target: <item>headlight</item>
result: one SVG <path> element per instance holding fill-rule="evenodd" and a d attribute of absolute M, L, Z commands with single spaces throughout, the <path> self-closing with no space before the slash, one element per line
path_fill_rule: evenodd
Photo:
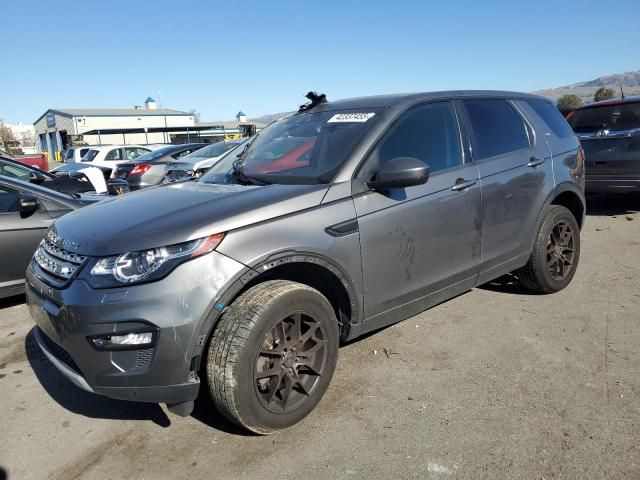
<path fill-rule="evenodd" d="M 164 277 L 179 264 L 190 259 L 209 253 L 215 249 L 224 237 L 224 232 L 188 242 L 139 251 L 124 253 L 120 255 L 101 258 L 94 264 L 90 272 L 93 286 L 103 288 L 125 284 L 132 284 L 155 280 Z"/>

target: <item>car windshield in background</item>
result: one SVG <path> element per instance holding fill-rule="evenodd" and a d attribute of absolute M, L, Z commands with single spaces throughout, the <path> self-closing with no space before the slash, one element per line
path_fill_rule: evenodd
<path fill-rule="evenodd" d="M 172 153 L 179 149 L 174 146 L 165 147 L 140 155 L 139 157 L 135 158 L 134 162 L 138 163 L 142 163 L 151 161 Z"/>
<path fill-rule="evenodd" d="M 235 183 L 242 182 L 242 177 L 256 179 L 256 183 L 301 184 L 313 184 L 330 182 L 351 152 L 375 122 L 377 114 L 373 111 L 363 112 L 333 112 L 312 112 L 294 115 L 281 120 L 264 129 L 248 146 L 242 156 L 229 155 L 211 168 L 199 181 L 206 183 Z"/>
<path fill-rule="evenodd" d="M 96 156 L 97 156 L 99 152 L 98 150 L 91 149 L 82 157 L 81 161 L 84 162 L 88 162 L 93 161 Z"/>
<path fill-rule="evenodd" d="M 621 131 L 640 128 L 640 102 L 636 103 L 624 103 L 598 107 L 586 108 L 582 110 L 576 110 L 574 114 L 570 119 L 570 125 L 576 133 L 584 133 L 595 132 L 600 130 Z"/>
<path fill-rule="evenodd" d="M 238 146 L 239 143 L 235 142 L 219 142 L 207 146 L 200 149 L 180 159 L 181 162 L 190 162 L 195 163 L 203 159 L 216 157 L 220 156 L 226 152 Z"/>

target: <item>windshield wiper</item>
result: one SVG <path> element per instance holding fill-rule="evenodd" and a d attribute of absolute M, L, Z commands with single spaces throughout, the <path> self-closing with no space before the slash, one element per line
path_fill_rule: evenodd
<path fill-rule="evenodd" d="M 269 182 L 247 175 L 243 171 L 245 163 L 243 158 L 239 155 L 237 159 L 233 162 L 232 167 L 232 173 L 238 182 L 247 185 L 258 185 L 262 186 L 271 184 Z"/>

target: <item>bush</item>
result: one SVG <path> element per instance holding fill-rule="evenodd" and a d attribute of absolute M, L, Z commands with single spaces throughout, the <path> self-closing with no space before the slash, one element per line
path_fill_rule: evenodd
<path fill-rule="evenodd" d="M 583 102 L 577 95 L 571 94 L 567 94 L 560 97 L 557 101 L 557 105 L 558 109 L 567 109 L 567 110 L 576 108 L 581 106 Z"/>
<path fill-rule="evenodd" d="M 600 101 L 612 99 L 616 97 L 614 90 L 610 88 L 601 87 L 595 92 L 594 97 L 594 102 L 598 102 Z"/>

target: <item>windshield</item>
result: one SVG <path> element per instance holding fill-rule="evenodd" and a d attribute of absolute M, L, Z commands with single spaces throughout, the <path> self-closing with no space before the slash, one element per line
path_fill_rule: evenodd
<path fill-rule="evenodd" d="M 173 146 L 164 147 L 159 149 L 148 152 L 139 156 L 134 159 L 135 163 L 142 163 L 151 161 L 172 153 L 180 149 Z"/>
<path fill-rule="evenodd" d="M 367 112 L 312 112 L 294 115 L 285 118 L 271 125 L 258 134 L 240 158 L 236 155 L 229 155 L 211 168 L 199 181 L 206 183 L 237 183 L 239 167 L 243 176 L 252 177 L 262 183 L 297 184 L 313 184 L 330 182 L 349 155 L 377 119 L 374 111 Z"/>
<path fill-rule="evenodd" d="M 580 110 L 576 110 L 574 114 L 570 119 L 570 125 L 576 133 L 585 133 L 596 132 L 600 130 L 620 131 L 640 128 L 640 103 L 624 103 L 620 104 L 599 107 L 587 108 Z"/>
<path fill-rule="evenodd" d="M 238 146 L 240 142 L 219 142 L 207 146 L 181 158 L 180 162 L 195 163 L 204 159 L 217 157 Z"/>

